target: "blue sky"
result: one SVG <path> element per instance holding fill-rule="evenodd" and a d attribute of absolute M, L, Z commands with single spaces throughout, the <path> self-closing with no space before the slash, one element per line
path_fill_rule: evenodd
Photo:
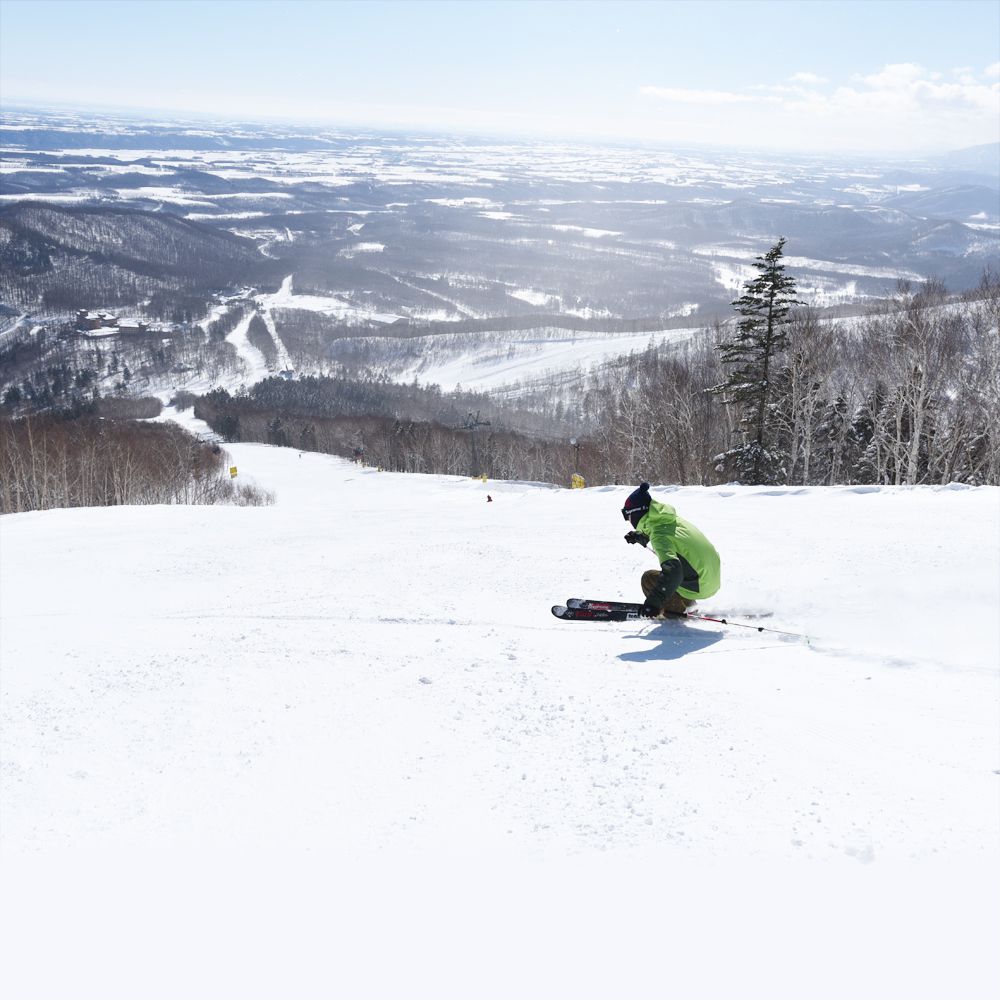
<path fill-rule="evenodd" d="M 189 111 L 212 116 L 554 135 L 811 149 L 917 151 L 954 148 L 1000 140 L 1000 5 L 994 0 L 838 0 L 775 0 L 771 2 L 470 2 L 229 2 L 0 0 L 0 101 Z"/>

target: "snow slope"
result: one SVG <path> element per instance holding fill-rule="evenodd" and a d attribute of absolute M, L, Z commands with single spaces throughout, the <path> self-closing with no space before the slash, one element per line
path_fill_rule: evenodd
<path fill-rule="evenodd" d="M 271 374 L 263 353 L 250 342 L 248 335 L 250 326 L 254 317 L 254 313 L 248 313 L 225 338 L 235 349 L 243 365 L 243 370 L 240 377 L 241 384 L 252 385 L 266 378 Z"/>
<path fill-rule="evenodd" d="M 511 333 L 501 346 L 486 341 L 479 346 L 470 346 L 469 337 L 441 335 L 427 339 L 427 347 L 419 362 L 397 375 L 396 380 L 403 383 L 418 379 L 425 384 L 436 384 L 446 391 L 453 391 L 459 386 L 467 390 L 484 391 L 496 390 L 517 383 L 556 379 L 567 373 L 584 373 L 633 352 L 640 353 L 652 346 L 681 345 L 697 332 L 695 328 L 633 334 L 596 333 L 550 329 L 526 337 Z M 448 340 L 461 345 L 450 358 L 438 359 L 438 355 L 448 350 Z"/>
<path fill-rule="evenodd" d="M 278 493 L 270 508 L 147 507 L 51 511 L 0 518 L 2 682 L 3 989 L 5 997 L 849 997 L 994 996 L 1000 850 L 998 731 L 1000 491 L 992 488 L 829 489 L 653 488 L 714 539 L 724 558 L 724 589 L 703 610 L 804 634 L 810 641 L 707 623 L 561 624 L 547 609 L 570 596 L 632 597 L 652 555 L 623 543 L 622 487 L 574 491 L 537 485 L 383 473 L 329 457 L 251 444 L 229 446 L 239 473 Z"/>

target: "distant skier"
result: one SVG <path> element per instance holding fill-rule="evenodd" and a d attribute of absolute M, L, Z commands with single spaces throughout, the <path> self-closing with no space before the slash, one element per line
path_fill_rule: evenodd
<path fill-rule="evenodd" d="M 661 567 L 660 571 L 652 570 L 643 572 L 641 586 L 645 596 L 644 613 L 651 617 L 663 616 L 665 612 L 684 613 L 697 599 L 711 597 L 719 590 L 721 583 L 720 557 L 711 543 L 694 525 L 677 515 L 674 506 L 651 499 L 648 483 L 642 483 L 626 500 L 621 514 L 634 528 L 624 536 L 628 544 L 651 545 Z"/>

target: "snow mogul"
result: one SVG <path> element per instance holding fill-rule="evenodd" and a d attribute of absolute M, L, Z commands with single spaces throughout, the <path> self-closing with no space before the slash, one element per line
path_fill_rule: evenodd
<path fill-rule="evenodd" d="M 673 506 L 652 499 L 649 492 L 649 484 L 644 482 L 629 495 L 622 510 L 622 517 L 631 523 L 633 529 L 624 536 L 626 543 L 651 547 L 660 565 L 660 570 L 648 570 L 641 576 L 641 585 L 645 599 L 642 612 L 648 617 L 661 618 L 673 614 L 684 614 L 698 599 L 711 597 L 719 590 L 721 583 L 720 557 L 711 542 L 692 524 L 679 516 Z"/>

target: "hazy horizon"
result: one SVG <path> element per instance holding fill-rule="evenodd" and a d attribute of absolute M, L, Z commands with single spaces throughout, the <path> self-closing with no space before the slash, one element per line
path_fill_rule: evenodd
<path fill-rule="evenodd" d="M 221 128 L 247 127 L 321 134 L 325 131 L 366 133 L 413 138 L 421 135 L 443 139 L 451 138 L 489 142 L 562 143 L 585 147 L 631 148 L 645 150 L 738 153 L 808 160 L 816 157 L 863 158 L 891 162 L 930 159 L 951 154 L 1000 146 L 1000 139 L 936 150 L 916 149 L 887 150 L 845 147 L 831 150 L 795 148 L 791 146 L 757 146 L 725 140 L 688 141 L 609 135 L 562 134 L 525 131 L 503 132 L 484 128 L 437 125 L 385 125 L 374 122 L 321 121 L 306 117 L 272 115 L 257 117 L 246 115 L 227 116 L 221 113 L 181 108 L 150 108 L 106 104 L 60 103 L 49 101 L 12 100 L 0 102 L 0 117 L 24 115 L 47 119 L 93 117 L 94 126 L 102 119 L 159 127 L 215 126 Z M 8 127 L 0 120 L 0 129 Z"/>

